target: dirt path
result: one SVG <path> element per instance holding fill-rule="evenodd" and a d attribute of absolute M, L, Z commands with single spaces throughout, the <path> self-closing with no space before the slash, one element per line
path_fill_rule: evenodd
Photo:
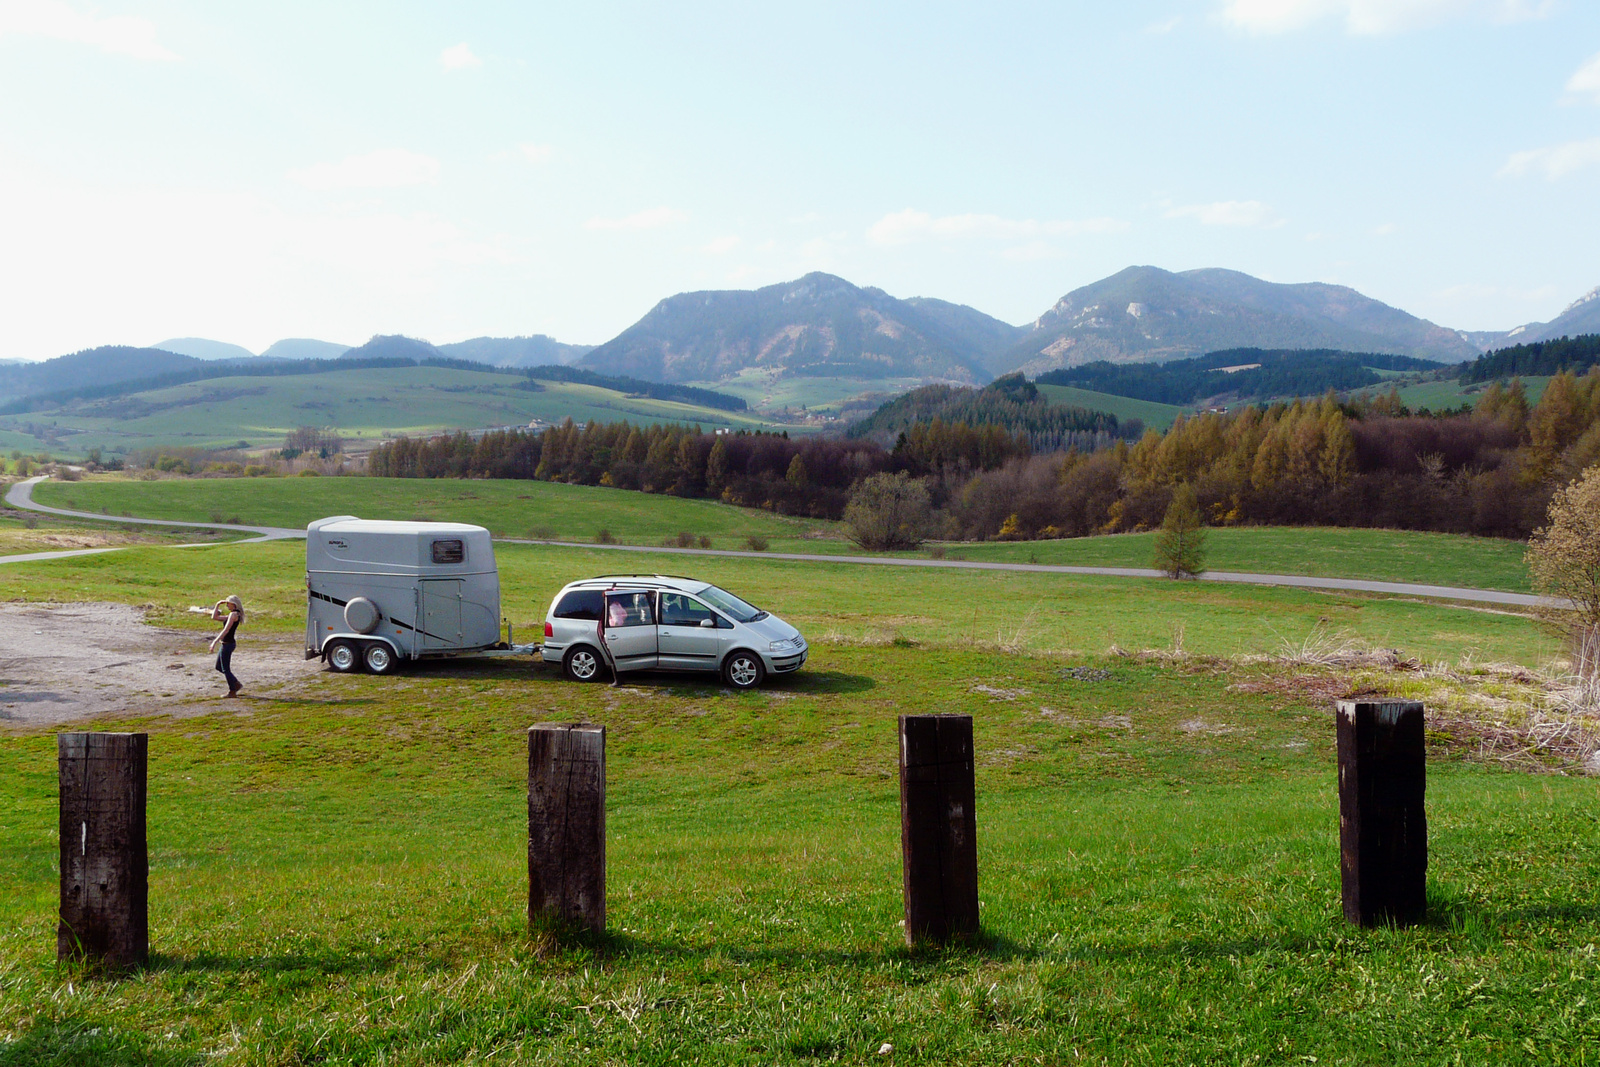
<path fill-rule="evenodd" d="M 322 664 L 303 660 L 302 641 L 295 637 L 242 634 L 233 669 L 246 687 L 239 700 L 223 700 L 224 684 L 213 668 L 214 657 L 207 651 L 208 633 L 162 629 L 147 624 L 140 608 L 107 603 L 0 604 L 0 727 L 37 728 L 107 715 L 162 713 L 179 717 L 249 709 L 251 694 L 295 688 L 315 677 Z"/>

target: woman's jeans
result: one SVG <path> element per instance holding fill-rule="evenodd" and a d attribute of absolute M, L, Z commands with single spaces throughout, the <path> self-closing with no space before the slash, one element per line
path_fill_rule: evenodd
<path fill-rule="evenodd" d="M 241 688 L 241 684 L 231 670 L 231 657 L 237 643 L 233 641 L 225 641 L 220 643 L 215 665 L 215 669 L 224 674 L 230 692 Z"/>

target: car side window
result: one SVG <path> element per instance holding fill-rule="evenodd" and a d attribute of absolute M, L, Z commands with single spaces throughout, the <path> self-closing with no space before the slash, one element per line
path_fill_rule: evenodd
<path fill-rule="evenodd" d="M 556 618 L 590 621 L 598 621 L 601 615 L 603 604 L 603 594 L 597 590 L 575 590 L 566 594 L 558 604 L 555 613 Z"/>
<path fill-rule="evenodd" d="M 707 607 L 691 597 L 675 593 L 663 593 L 661 599 L 661 625 L 671 625 L 698 627 L 704 619 L 716 619 L 715 615 Z"/>
<path fill-rule="evenodd" d="M 650 594 L 640 592 L 606 595 L 606 624 L 607 628 L 635 626 L 655 626 L 655 615 Z"/>

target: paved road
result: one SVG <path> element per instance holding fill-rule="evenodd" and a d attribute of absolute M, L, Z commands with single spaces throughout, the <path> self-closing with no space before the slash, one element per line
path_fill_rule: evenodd
<path fill-rule="evenodd" d="M 498 539 L 505 543 L 530 544 L 621 552 L 720 557 L 736 557 L 805 562 L 1141 578 L 1161 578 L 1163 573 L 1152 569 L 1077 566 L 870 556 L 832 555 L 640 546 L 612 545 L 524 539 Z M 1351 579 L 1235 572 L 1206 572 L 1201 581 L 1379 593 L 1520 607 L 1558 606 L 1553 599 L 1502 591 Z M 34 478 L 12 485 L 5 498 L 8 505 L 62 516 L 151 525 L 214 529 L 223 524 L 186 522 L 122 517 L 52 508 L 32 501 L 32 487 L 44 478 Z M 305 537 L 305 530 L 258 526 L 231 526 L 227 527 L 258 534 L 242 543 Z M 117 550 L 113 549 L 87 549 L 0 557 L 0 563 L 53 558 Z"/>

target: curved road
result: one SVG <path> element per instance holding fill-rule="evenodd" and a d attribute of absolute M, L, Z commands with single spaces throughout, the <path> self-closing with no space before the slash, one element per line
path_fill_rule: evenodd
<path fill-rule="evenodd" d="M 664 547 L 611 545 L 540 540 L 501 538 L 502 543 L 546 545 L 604 551 L 722 557 L 737 557 L 805 562 L 1143 578 L 1162 578 L 1164 573 L 1152 569 L 1075 566 L 868 556 L 830 555 Z M 1492 590 L 1352 579 L 1213 571 L 1199 576 L 1201 581 L 1378 593 L 1520 607 L 1566 606 L 1551 598 Z M 55 508 L 33 502 L 32 487 L 46 478 L 37 477 L 13 484 L 4 499 L 12 507 L 69 517 L 157 526 L 212 529 L 229 528 L 257 534 L 236 544 L 306 537 L 303 529 L 175 521 L 114 516 Z M 67 557 L 120 550 L 112 547 L 0 556 L 0 563 Z"/>

